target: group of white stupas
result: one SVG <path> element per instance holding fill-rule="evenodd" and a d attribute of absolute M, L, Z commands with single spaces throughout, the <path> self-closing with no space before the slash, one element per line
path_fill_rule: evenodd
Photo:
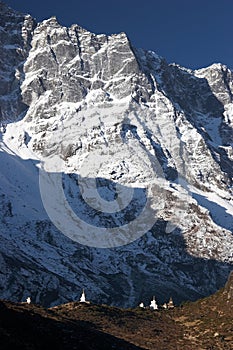
<path fill-rule="evenodd" d="M 162 306 L 163 309 L 172 309 L 174 308 L 174 304 L 172 299 L 171 296 L 168 302 L 169 303 L 164 303 Z M 158 310 L 159 308 L 159 307 L 155 299 L 155 297 L 152 298 L 149 308 L 152 310 Z M 83 291 L 79 302 L 90 303 L 89 301 L 86 301 L 85 293 L 83 289 Z M 146 308 L 143 303 L 142 301 L 139 305 L 140 308 Z"/>
<path fill-rule="evenodd" d="M 174 308 L 174 304 L 172 298 L 170 298 L 168 302 L 169 303 L 164 303 L 162 306 L 163 309 L 172 309 Z M 159 308 L 159 307 L 155 299 L 155 297 L 152 298 L 154 299 L 152 299 L 150 304 L 149 307 L 152 310 L 158 310 Z M 142 301 L 139 305 L 140 308 L 145 308 L 144 304 Z"/>
<path fill-rule="evenodd" d="M 168 303 L 164 303 L 162 306 L 162 308 L 167 309 L 172 309 L 174 308 L 174 304 L 172 298 L 170 298 Z M 152 310 L 158 310 L 159 308 L 158 304 L 157 304 L 154 296 L 153 299 L 151 301 L 149 308 Z M 83 290 L 80 298 L 80 302 L 83 303 L 90 303 L 90 301 L 87 301 L 86 298 L 84 290 Z M 26 300 L 26 303 L 31 304 L 31 299 L 29 296 Z M 146 308 L 143 303 L 142 301 L 139 305 L 140 308 Z"/>

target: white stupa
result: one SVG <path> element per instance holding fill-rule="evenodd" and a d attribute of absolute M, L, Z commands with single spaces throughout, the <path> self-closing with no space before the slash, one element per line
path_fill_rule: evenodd
<path fill-rule="evenodd" d="M 86 302 L 86 298 L 85 295 L 84 290 L 83 290 L 80 300 L 80 302 Z"/>
<path fill-rule="evenodd" d="M 142 301 L 139 305 L 140 308 L 144 308 L 145 307 L 143 302 Z"/>
<path fill-rule="evenodd" d="M 28 296 L 26 300 L 27 304 L 31 304 L 31 298 L 29 297 Z"/>
<path fill-rule="evenodd" d="M 159 309 L 158 308 L 158 306 L 156 302 L 155 297 L 153 297 L 153 301 L 152 299 L 150 306 L 150 309 L 155 310 Z"/>
<path fill-rule="evenodd" d="M 174 307 L 174 305 L 172 297 L 171 296 L 167 305 L 168 309 L 173 309 Z"/>

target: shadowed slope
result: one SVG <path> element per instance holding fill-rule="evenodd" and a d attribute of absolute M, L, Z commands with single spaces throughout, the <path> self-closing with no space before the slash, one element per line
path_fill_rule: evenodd
<path fill-rule="evenodd" d="M 232 272 L 225 287 L 210 297 L 170 310 L 151 311 L 147 309 L 121 309 L 104 305 L 96 305 L 74 302 L 47 309 L 35 305 L 19 304 L 2 301 L 0 305 L 0 341 L 4 349 L 9 349 L 11 345 L 16 349 L 38 349 L 52 347 L 58 349 L 79 349 L 86 350 L 123 349 L 146 349 L 157 350 L 186 349 L 223 349 L 228 350 L 232 349 L 233 341 L 232 311 L 233 307 L 233 274 Z"/>

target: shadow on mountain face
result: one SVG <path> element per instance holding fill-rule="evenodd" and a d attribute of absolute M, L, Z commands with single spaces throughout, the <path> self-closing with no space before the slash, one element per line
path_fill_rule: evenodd
<path fill-rule="evenodd" d="M 201 195 L 196 193 L 192 193 L 192 197 L 198 202 L 198 204 L 205 208 L 209 210 L 212 220 L 218 225 L 225 229 L 230 230 L 233 234 L 233 219 L 232 215 L 227 213 L 226 209 L 220 205 L 212 201 Z"/>
<path fill-rule="evenodd" d="M 186 300 L 196 300 L 202 297 L 207 296 L 222 287 L 225 283 L 228 275 L 232 268 L 232 264 L 225 263 L 212 259 L 199 258 L 192 255 L 190 253 L 181 231 L 178 227 L 171 233 L 167 234 L 166 229 L 167 222 L 163 220 L 157 220 L 151 231 L 147 233 L 137 241 L 128 247 L 117 248 L 117 251 L 122 255 L 129 247 L 133 254 L 128 255 L 126 260 L 130 267 L 129 274 L 131 279 L 129 284 L 120 273 L 118 276 L 103 276 L 112 282 L 115 288 L 120 288 L 121 296 L 110 301 L 114 304 L 117 301 L 120 306 L 121 297 L 125 292 L 132 301 L 129 287 L 133 288 L 136 298 L 133 298 L 135 307 L 142 301 L 148 306 L 152 297 L 154 294 L 160 305 L 168 301 L 171 295 L 176 305 Z"/>
<path fill-rule="evenodd" d="M 83 189 L 79 182 L 86 183 L 89 191 L 92 191 L 89 186 L 89 179 L 85 179 L 76 174 L 70 174 L 67 176 L 63 173 L 63 188 L 66 193 L 69 204 L 73 206 L 75 212 L 79 217 L 80 213 L 83 220 L 91 225 L 95 222 L 96 227 L 102 227 L 111 228 L 125 225 L 129 222 L 135 220 L 141 213 L 147 201 L 147 193 L 145 188 L 133 188 L 133 194 L 129 203 L 120 210 L 112 213 L 108 213 L 101 210 L 101 205 L 99 205 L 99 210 L 91 206 L 91 199 L 94 205 L 96 194 L 110 205 L 112 201 L 117 201 L 118 196 L 117 193 L 117 183 L 110 180 L 98 177 L 95 180 L 97 192 L 95 195 L 94 188 L 89 205 L 82 196 Z M 127 191 L 132 189 L 120 185 L 122 191 L 127 197 Z M 121 203 L 119 199 L 119 204 Z"/>
<path fill-rule="evenodd" d="M 233 177 L 233 161 L 229 157 L 225 149 L 221 148 L 221 144 L 217 144 L 214 146 L 210 143 L 213 141 L 205 130 L 205 126 L 197 117 L 201 115 L 206 115 L 206 118 L 212 118 L 214 120 L 219 117 L 223 120 L 217 131 L 222 137 L 222 145 L 229 146 L 229 142 L 233 139 L 233 130 L 224 120 L 224 105 L 213 93 L 206 78 L 194 77 L 191 73 L 182 70 L 178 67 L 174 65 L 168 65 L 164 67 L 163 76 L 163 88 L 165 93 L 172 102 L 179 105 L 184 112 L 187 119 L 198 132 L 203 137 L 210 152 L 215 161 L 218 163 L 222 171 L 228 174 L 229 180 Z M 227 90 L 229 96 L 228 86 L 223 86 L 222 91 Z M 219 91 L 221 91 L 221 86 L 219 86 Z M 225 80 L 222 84 L 226 84 Z M 226 143 L 226 136 L 228 140 Z M 227 98 L 233 98 L 231 96 Z"/>
<path fill-rule="evenodd" d="M 164 302 L 172 295 L 176 303 L 189 299 L 194 299 L 211 294 L 224 285 L 232 265 L 222 262 L 195 257 L 189 254 L 185 240 L 179 227 L 170 233 L 166 233 L 167 222 L 157 219 L 152 229 L 145 233 L 142 237 L 127 245 L 111 249 L 91 248 L 72 241 L 56 229 L 52 224 L 46 225 L 49 220 L 44 210 L 40 195 L 38 176 L 38 170 L 33 160 L 23 160 L 16 156 L 0 152 L 1 195 L 5 197 L 1 201 L 2 227 L 2 232 L 9 233 L 7 253 L 8 260 L 2 255 L 3 260 L 1 264 L 3 275 L 0 275 L 0 296 L 4 299 L 6 290 L 12 290 L 12 299 L 20 301 L 28 284 L 28 280 L 32 281 L 28 293 L 42 304 L 47 306 L 53 304 L 60 294 L 62 300 L 70 300 L 74 294 L 71 290 L 80 292 L 81 288 L 95 285 L 100 292 L 97 296 L 92 287 L 89 291 L 90 300 L 123 306 L 136 306 L 142 299 L 149 300 L 154 293 L 160 302 Z M 63 174 L 63 190 L 69 204 L 75 213 L 85 220 L 97 227 L 118 227 L 136 218 L 142 212 L 146 199 L 146 190 L 136 188 L 130 203 L 123 211 L 116 214 L 102 213 L 88 207 L 81 195 L 81 191 L 78 187 L 76 174 Z M 109 203 L 116 198 L 116 184 L 106 179 L 98 178 L 97 183 L 98 193 Z M 47 287 L 47 283 L 39 285 L 41 271 L 53 281 L 52 286 Z M 71 281 L 70 274 L 74 276 L 81 276 L 80 279 L 75 278 Z M 55 264 L 51 262 L 53 255 L 57 259 Z M 26 271 L 30 275 L 25 275 L 22 271 Z M 15 249 L 16 241 L 19 252 Z M 68 267 L 70 272 L 65 276 Z M 9 268 L 13 273 L 8 275 Z"/>
<path fill-rule="evenodd" d="M 203 259 L 190 255 L 180 227 L 170 233 L 166 233 L 166 221 L 156 218 L 152 229 L 130 244 L 110 249 L 93 248 L 85 246 L 71 240 L 53 226 L 46 215 L 41 199 L 36 164 L 33 160 L 23 160 L 16 156 L 0 152 L 0 168 L 2 197 L 1 206 L 2 231 L 6 237 L 10 235 L 8 240 L 3 239 L 7 244 L 7 254 L 6 247 L 2 246 L 2 273 L 0 277 L 0 297 L 5 298 L 6 287 L 9 299 L 9 291 L 12 290 L 12 300 L 20 301 L 26 291 L 38 302 L 46 306 L 51 305 L 60 298 L 68 301 L 75 295 L 79 295 L 81 288 L 87 287 L 91 300 L 121 306 L 136 306 L 142 299 L 148 301 L 154 293 L 160 302 L 164 302 L 172 295 L 176 303 L 209 295 L 224 285 L 232 265 L 220 261 Z M 106 223 L 106 228 L 119 227 L 134 219 L 142 212 L 146 197 L 146 192 L 142 189 L 136 189 L 131 202 L 122 212 L 116 214 L 100 213 L 87 205 L 81 195 L 81 191 L 78 187 L 76 174 L 63 174 L 63 191 L 72 210 L 84 221 L 86 220 L 96 228 L 101 227 Z M 98 178 L 99 193 L 109 204 L 116 196 L 116 185 L 106 179 Z M 90 285 L 98 287 L 97 295 Z M 70 274 L 79 278 L 70 279 Z M 26 289 L 30 280 L 30 290 Z M 87 230 L 83 235 L 89 235 Z M 41 281 L 41 271 L 44 276 Z M 67 266 L 69 272 L 66 276 Z M 62 212 L 60 218 L 62 222 Z M 7 271 L 11 271 L 10 276 Z"/>
<path fill-rule="evenodd" d="M 227 277 L 232 268 L 230 264 L 220 262 L 213 259 L 208 260 L 190 255 L 181 230 L 178 226 L 170 233 L 166 233 L 166 228 L 169 223 L 157 217 L 154 210 L 154 223 L 150 230 L 130 244 L 108 250 L 111 257 L 107 258 L 112 262 L 105 265 L 101 258 L 106 253 L 100 248 L 86 248 L 73 257 L 73 262 L 77 264 L 85 259 L 90 260 L 92 264 L 99 260 L 100 268 L 97 277 L 95 272 L 88 270 L 88 277 L 93 280 L 103 288 L 104 302 L 122 306 L 128 306 L 127 302 L 131 301 L 134 306 L 142 300 L 149 300 L 154 293 L 160 302 L 164 302 L 172 295 L 176 303 L 189 299 L 194 300 L 212 293 L 224 285 Z M 110 229 L 115 226 L 120 228 L 131 220 L 135 220 L 141 213 L 146 201 L 146 191 L 136 188 L 131 202 L 123 211 L 111 214 L 96 211 L 85 202 L 78 186 L 76 174 L 63 175 L 63 189 L 70 206 L 79 218 L 99 228 L 105 225 Z M 116 198 L 115 186 L 111 180 L 97 178 L 96 184 L 102 197 L 110 202 Z M 202 246 L 203 253 L 208 252 L 208 246 L 205 252 Z M 135 296 L 131 295 L 133 289 Z M 189 215 L 186 211 L 183 215 Z M 193 230 L 198 229 L 194 225 Z M 100 301 L 97 297 L 96 302 Z"/>
<path fill-rule="evenodd" d="M 25 304 L 12 304 L 5 302 L 0 302 L 0 334 L 1 348 L 5 350 L 12 349 L 18 350 L 25 349 L 62 349 L 102 350 L 109 350 L 114 348 L 118 349 L 139 350 L 143 350 L 143 348 L 134 345 L 124 340 L 96 329 L 96 324 L 87 321 L 73 320 L 66 320 L 58 315 L 49 310 L 45 310 L 37 306 L 28 306 Z"/>

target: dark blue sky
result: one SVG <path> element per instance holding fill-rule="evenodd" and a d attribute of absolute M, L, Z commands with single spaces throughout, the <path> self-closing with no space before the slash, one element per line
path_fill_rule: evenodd
<path fill-rule="evenodd" d="M 227 0 L 134 0 L 42 0 L 34 1 L 4 0 L 9 5 L 18 11 L 29 13 L 39 21 L 55 15 L 61 24 L 67 26 L 76 23 L 93 32 L 110 34 L 125 31 L 134 46 L 152 50 L 164 57 L 169 62 L 175 62 L 189 68 L 198 68 L 207 66 L 215 62 L 221 62 L 233 69 L 233 0 Z"/>

